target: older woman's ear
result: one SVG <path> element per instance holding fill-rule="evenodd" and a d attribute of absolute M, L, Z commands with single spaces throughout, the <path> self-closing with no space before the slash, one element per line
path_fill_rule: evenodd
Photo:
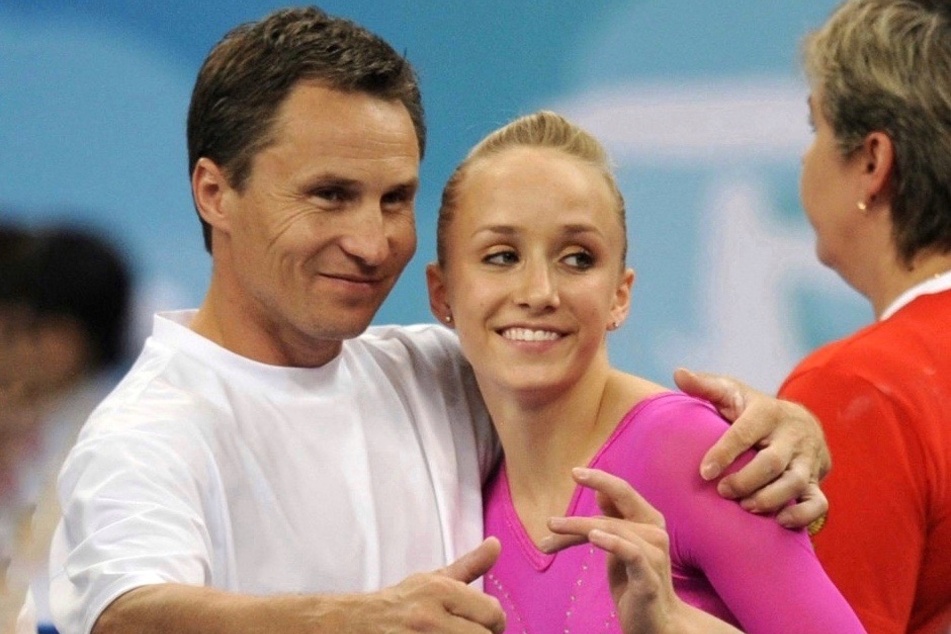
<path fill-rule="evenodd" d="M 870 209 L 875 202 L 880 203 L 887 199 L 895 165 L 895 149 L 892 140 L 886 133 L 877 131 L 868 134 L 858 152 L 856 160 L 861 161 L 862 167 L 861 176 L 863 180 L 862 187 L 864 194 L 862 202 Z"/>

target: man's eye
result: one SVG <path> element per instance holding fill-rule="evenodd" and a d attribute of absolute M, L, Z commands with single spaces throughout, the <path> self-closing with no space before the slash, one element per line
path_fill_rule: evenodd
<path fill-rule="evenodd" d="M 318 189 L 313 192 L 313 196 L 327 202 L 338 203 L 345 201 L 347 197 L 346 191 L 341 188 L 324 188 Z"/>
<path fill-rule="evenodd" d="M 393 191 L 387 192 L 382 199 L 382 203 L 389 206 L 394 205 L 403 205 L 409 202 L 411 203 L 414 198 L 414 194 L 413 190 L 407 187 L 401 187 Z"/>

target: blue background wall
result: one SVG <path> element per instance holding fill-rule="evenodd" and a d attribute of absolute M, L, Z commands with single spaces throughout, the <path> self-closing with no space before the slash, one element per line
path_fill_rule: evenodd
<path fill-rule="evenodd" d="M 422 268 L 434 255 L 434 222 L 440 189 L 451 169 L 482 135 L 513 117 L 542 107 L 562 110 L 602 137 L 614 156 L 628 205 L 632 265 L 638 272 L 633 315 L 621 331 L 611 335 L 612 356 L 619 365 L 665 383 L 676 364 L 735 373 L 763 389 L 773 390 L 792 364 L 810 348 L 847 332 L 872 317 L 864 301 L 814 261 L 812 236 L 798 204 L 799 155 L 809 141 L 805 88 L 797 63 L 798 41 L 807 30 L 820 24 L 835 3 L 831 0 L 773 3 L 750 0 L 650 0 L 466 2 L 451 0 L 337 0 L 320 5 L 331 13 L 349 17 L 381 34 L 415 63 L 421 78 L 431 134 L 417 209 L 420 249 L 376 322 L 429 321 Z M 152 309 L 194 306 L 200 301 L 210 268 L 189 196 L 183 123 L 192 82 L 205 53 L 228 29 L 283 5 L 261 0 L 165 0 L 161 2 L 10 0 L 0 3 L 0 214 L 38 223 L 64 217 L 93 223 L 130 252 L 140 281 L 139 334 L 146 332 Z"/>

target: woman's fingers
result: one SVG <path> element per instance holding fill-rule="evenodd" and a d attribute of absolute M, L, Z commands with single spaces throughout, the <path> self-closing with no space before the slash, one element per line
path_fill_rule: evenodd
<path fill-rule="evenodd" d="M 605 515 L 624 519 L 634 522 L 652 524 L 664 527 L 664 516 L 655 509 L 626 481 L 618 477 L 597 469 L 583 468 L 576 468 L 571 471 L 574 479 L 580 484 L 596 491 L 598 504 Z"/>

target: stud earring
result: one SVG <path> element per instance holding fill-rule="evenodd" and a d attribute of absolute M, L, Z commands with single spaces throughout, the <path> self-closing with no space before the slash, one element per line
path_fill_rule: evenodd
<path fill-rule="evenodd" d="M 452 323 L 452 321 L 453 319 L 451 314 L 448 314 L 443 318 L 445 323 L 448 324 Z"/>
<path fill-rule="evenodd" d="M 861 211 L 867 211 L 867 204 L 863 201 L 859 201 L 857 204 L 858 209 Z"/>

